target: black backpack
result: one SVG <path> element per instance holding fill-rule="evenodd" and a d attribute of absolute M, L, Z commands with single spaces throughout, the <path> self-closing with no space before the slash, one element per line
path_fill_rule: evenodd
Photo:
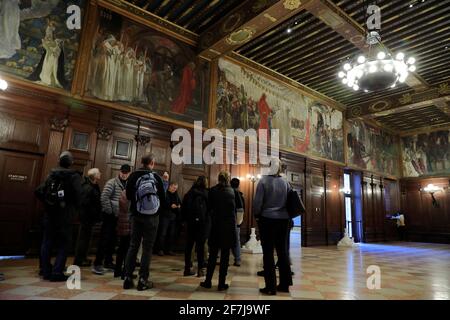
<path fill-rule="evenodd" d="M 305 213 L 306 211 L 305 207 L 302 200 L 296 190 L 292 189 L 288 190 L 286 208 L 291 219 L 298 217 L 301 214 Z"/>
<path fill-rule="evenodd" d="M 207 205 L 207 201 L 205 197 L 203 195 L 196 193 L 193 192 L 191 196 L 191 200 L 189 206 L 189 210 L 191 211 L 192 217 L 193 218 L 194 218 L 196 222 L 205 222 L 207 219 L 207 214 L 208 210 Z"/>
<path fill-rule="evenodd" d="M 52 172 L 47 179 L 44 185 L 42 192 L 42 200 L 48 209 L 62 209 L 66 207 L 67 200 L 68 194 L 67 195 L 66 185 L 67 175 L 55 172 Z"/>

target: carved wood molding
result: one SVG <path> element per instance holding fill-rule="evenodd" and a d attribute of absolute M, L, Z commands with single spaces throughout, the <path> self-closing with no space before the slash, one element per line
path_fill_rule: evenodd
<path fill-rule="evenodd" d="M 55 116 L 50 119 L 50 122 L 51 130 L 60 132 L 64 132 L 67 127 L 69 123 L 69 120 L 66 118 L 59 118 Z"/>
<path fill-rule="evenodd" d="M 110 139 L 112 135 L 112 130 L 109 129 L 103 126 L 101 126 L 96 129 L 97 136 L 99 140 L 103 140 L 107 141 L 110 140 Z"/>
<path fill-rule="evenodd" d="M 135 135 L 135 139 L 137 143 L 140 146 L 144 146 L 151 142 L 151 137 L 149 136 L 142 135 L 138 134 L 139 135 Z"/>

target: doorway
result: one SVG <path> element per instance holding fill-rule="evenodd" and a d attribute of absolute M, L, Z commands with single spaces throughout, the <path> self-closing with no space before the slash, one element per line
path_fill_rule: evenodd
<path fill-rule="evenodd" d="M 36 201 L 34 195 L 34 191 L 37 185 L 41 170 L 42 156 L 16 152 L 4 151 L 0 150 L 0 181 L 2 188 L 0 195 L 0 255 L 20 255 L 25 253 L 28 245 L 27 241 L 28 235 L 36 209 Z"/>
<path fill-rule="evenodd" d="M 351 176 L 352 180 L 352 199 L 353 203 L 352 210 L 352 215 L 353 221 L 352 226 L 354 241 L 357 242 L 364 242 L 363 235 L 363 228 L 362 205 L 362 197 L 361 178 L 361 174 L 357 172 L 352 172 Z"/>

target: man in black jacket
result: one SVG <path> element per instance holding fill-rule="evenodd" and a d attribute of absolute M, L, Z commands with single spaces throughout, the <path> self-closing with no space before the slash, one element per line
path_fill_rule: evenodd
<path fill-rule="evenodd" d="M 83 266 L 91 266 L 91 261 L 86 259 L 90 243 L 93 227 L 95 223 L 99 222 L 101 214 L 100 189 L 98 184 L 101 178 L 101 174 L 98 168 L 93 168 L 88 171 L 88 175 L 85 180 L 82 186 L 82 196 L 80 216 L 80 226 L 76 250 L 75 254 L 74 265 Z"/>
<path fill-rule="evenodd" d="M 141 260 L 141 264 L 139 274 L 139 280 L 137 288 L 140 291 L 152 288 L 153 284 L 148 280 L 149 276 L 149 271 L 153 247 L 156 237 L 159 221 L 159 214 L 163 209 L 165 201 L 165 193 L 162 178 L 153 170 L 155 163 L 154 157 L 151 153 L 143 156 L 141 160 L 142 168 L 132 173 L 128 180 L 126 190 L 127 199 L 130 200 L 131 222 L 132 225 L 130 246 L 127 254 L 125 266 L 125 278 L 123 288 L 128 289 L 134 287 L 132 276 L 135 268 L 137 255 L 141 241 L 143 250 Z M 143 214 L 139 212 L 137 205 L 137 194 L 138 188 L 137 183 L 140 178 L 148 174 L 152 174 L 155 184 L 157 195 L 160 204 L 158 210 L 155 214 Z"/>
<path fill-rule="evenodd" d="M 41 249 L 41 272 L 44 279 L 52 281 L 66 281 L 67 277 L 64 273 L 68 247 L 70 243 L 72 230 L 71 229 L 73 219 L 79 208 L 79 204 L 81 199 L 81 187 L 82 177 L 80 173 L 69 168 L 73 165 L 73 157 L 70 152 L 66 151 L 60 155 L 59 163 L 59 167 L 52 169 L 45 182 L 38 187 L 35 193 L 38 198 L 43 201 L 45 209 L 44 226 L 44 234 Z M 51 253 L 54 248 L 58 251 L 53 268 L 51 264 Z"/>

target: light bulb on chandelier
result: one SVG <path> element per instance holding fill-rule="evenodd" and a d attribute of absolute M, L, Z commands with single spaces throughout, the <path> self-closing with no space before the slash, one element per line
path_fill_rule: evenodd
<path fill-rule="evenodd" d="M 405 53 L 400 52 L 395 55 L 388 53 L 381 44 L 378 32 L 374 31 L 370 31 L 367 36 L 367 43 L 369 47 L 367 55 L 360 55 L 354 60 L 347 60 L 338 74 L 343 84 L 345 84 L 357 92 L 360 89 L 366 92 L 370 92 L 393 88 L 399 83 L 404 83 L 407 79 L 409 72 L 416 72 L 416 66 L 415 65 L 416 59 L 412 57 L 406 57 Z"/>

